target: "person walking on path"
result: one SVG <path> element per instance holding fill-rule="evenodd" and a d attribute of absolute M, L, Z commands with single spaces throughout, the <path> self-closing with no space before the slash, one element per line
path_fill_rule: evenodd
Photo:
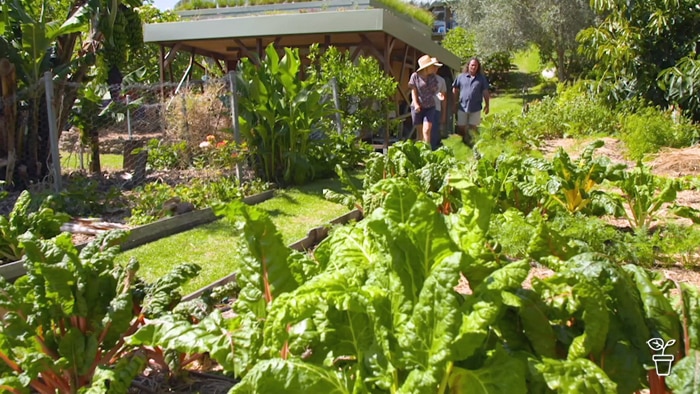
<path fill-rule="evenodd" d="M 432 150 L 438 149 L 441 145 L 442 135 L 441 136 L 442 127 L 446 122 L 447 97 L 446 96 L 447 86 L 444 78 L 437 74 L 434 74 L 438 80 L 438 92 L 435 97 L 435 108 L 436 108 L 434 117 L 430 143 Z"/>
<path fill-rule="evenodd" d="M 417 139 L 422 140 L 429 144 L 431 141 L 431 135 L 436 109 L 435 105 L 436 103 L 435 97 L 438 93 L 438 80 L 436 74 L 437 68 L 443 66 L 437 60 L 427 55 L 423 55 L 418 61 L 419 68 L 410 76 L 408 85 L 411 90 L 411 100 L 412 98 L 411 110 L 413 126 L 417 129 Z"/>
<path fill-rule="evenodd" d="M 453 83 L 453 94 L 459 99 L 455 101 L 455 112 L 457 115 L 457 133 L 461 135 L 465 144 L 471 147 L 474 145 L 472 134 L 476 135 L 477 128 L 481 121 L 481 112 L 483 107 L 484 114 L 488 114 L 490 101 L 489 84 L 482 72 L 480 61 L 476 58 L 472 58 L 465 66 L 461 74 L 457 77 Z M 482 108 L 482 100 L 484 104 Z"/>

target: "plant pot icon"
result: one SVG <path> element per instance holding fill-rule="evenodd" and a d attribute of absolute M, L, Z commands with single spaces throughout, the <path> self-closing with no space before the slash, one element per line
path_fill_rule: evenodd
<path fill-rule="evenodd" d="M 660 355 L 653 355 L 652 358 L 655 364 L 655 369 L 658 376 L 669 376 L 671 372 L 671 367 L 674 359 L 674 355 L 658 354 Z"/>

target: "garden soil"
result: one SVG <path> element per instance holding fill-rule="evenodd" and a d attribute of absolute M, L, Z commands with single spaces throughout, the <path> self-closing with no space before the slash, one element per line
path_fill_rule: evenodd
<path fill-rule="evenodd" d="M 651 172 L 657 175 L 667 177 L 679 177 L 700 176 L 700 145 L 681 149 L 665 149 L 654 156 L 653 160 L 646 164 L 651 168 Z M 555 139 L 544 142 L 541 150 L 548 157 L 554 154 L 559 148 L 563 148 L 574 160 L 581 152 L 593 140 L 583 141 L 572 139 Z M 678 266 L 657 267 L 655 269 L 663 273 L 667 278 L 677 282 L 691 283 L 700 289 L 700 265 L 693 270 Z M 635 163 L 626 159 L 624 155 L 625 150 L 624 145 L 619 139 L 611 138 L 601 138 L 606 144 L 595 152 L 594 156 L 602 155 L 610 158 L 613 162 L 626 164 L 630 168 L 634 167 Z M 685 190 L 678 193 L 676 201 L 679 205 L 688 206 L 700 210 L 700 184 L 693 190 Z M 523 286 L 529 286 L 533 277 L 543 278 L 553 275 L 553 271 L 534 263 L 533 267 Z M 625 221 L 620 219 L 615 220 L 610 219 L 611 224 L 621 227 L 625 227 Z M 687 219 L 678 219 L 681 223 L 692 225 L 691 221 Z M 700 255 L 696 258 L 700 262 Z M 660 212 L 663 216 L 664 209 Z M 462 281 L 459 286 L 464 286 Z"/>

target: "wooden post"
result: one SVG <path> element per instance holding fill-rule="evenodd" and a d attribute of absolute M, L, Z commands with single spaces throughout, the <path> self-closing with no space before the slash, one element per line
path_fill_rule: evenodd
<path fill-rule="evenodd" d="M 17 141 L 16 114 L 17 107 L 15 97 L 17 85 L 15 67 L 10 61 L 4 58 L 0 60 L 0 85 L 3 103 L 3 124 L 0 124 L 0 130 L 2 134 L 0 141 L 6 144 L 6 151 L 7 157 L 5 161 L 6 172 L 5 181 L 7 185 L 12 185 L 16 159 L 17 159 L 16 145 Z M 0 160 L 4 160 L 1 156 Z"/>

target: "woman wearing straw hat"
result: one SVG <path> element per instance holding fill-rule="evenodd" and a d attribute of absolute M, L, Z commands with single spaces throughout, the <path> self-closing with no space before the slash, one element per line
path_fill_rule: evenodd
<path fill-rule="evenodd" d="M 412 100 L 411 109 L 413 125 L 417 128 L 418 139 L 430 144 L 432 127 L 436 109 L 435 104 L 435 97 L 439 93 L 438 80 L 435 74 L 438 68 L 442 66 L 436 59 L 424 54 L 418 61 L 419 68 L 410 76 L 408 85 L 411 90 L 411 98 Z"/>

